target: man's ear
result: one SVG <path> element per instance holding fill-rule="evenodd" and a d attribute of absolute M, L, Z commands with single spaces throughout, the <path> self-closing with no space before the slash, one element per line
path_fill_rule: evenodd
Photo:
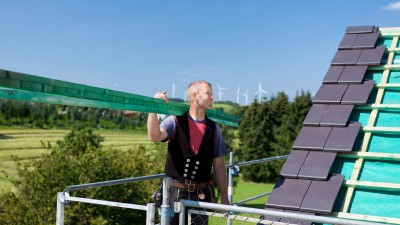
<path fill-rule="evenodd" d="M 191 98 L 192 96 L 192 100 L 196 100 L 197 98 L 197 92 L 193 92 Z"/>

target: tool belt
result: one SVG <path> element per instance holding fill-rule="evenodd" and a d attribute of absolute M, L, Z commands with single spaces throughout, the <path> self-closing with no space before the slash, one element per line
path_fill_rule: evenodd
<path fill-rule="evenodd" d="M 199 190 L 205 188 L 207 188 L 209 184 L 208 182 L 200 183 L 195 183 L 194 181 L 190 180 L 184 180 L 184 182 L 182 182 L 175 180 L 171 180 L 170 185 L 174 187 L 187 190 L 190 192 L 198 191 Z"/>

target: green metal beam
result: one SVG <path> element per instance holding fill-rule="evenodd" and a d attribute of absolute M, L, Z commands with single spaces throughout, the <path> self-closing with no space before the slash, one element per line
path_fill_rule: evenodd
<path fill-rule="evenodd" d="M 133 94 L 117 91 L 57 80 L 37 76 L 9 71 L 0 69 L 0 98 L 31 101 L 45 103 L 89 107 L 136 111 L 158 113 L 170 115 L 181 115 L 186 112 L 189 108 L 188 104 L 173 102 L 165 103 L 160 99 Z M 232 126 L 238 126 L 240 118 L 226 113 L 214 110 L 207 110 L 206 115 L 218 123 Z"/>

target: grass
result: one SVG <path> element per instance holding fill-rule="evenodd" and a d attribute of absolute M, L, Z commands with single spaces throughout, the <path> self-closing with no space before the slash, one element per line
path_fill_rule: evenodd
<path fill-rule="evenodd" d="M 235 177 L 235 180 L 237 180 L 237 182 L 236 186 L 234 190 L 233 199 L 233 203 L 258 195 L 263 194 L 272 190 L 274 186 L 274 184 L 255 183 L 251 182 L 246 182 L 239 178 Z M 265 203 L 269 196 L 265 196 L 248 202 L 240 206 L 246 207 L 259 208 L 264 208 Z"/>
<path fill-rule="evenodd" d="M 10 176 L 15 176 L 17 173 L 16 167 L 14 161 L 12 160 L 12 156 L 16 156 L 21 160 L 26 160 L 39 158 L 43 154 L 45 154 L 49 151 L 42 147 L 42 142 L 46 143 L 55 144 L 57 140 L 62 140 L 64 137 L 70 130 L 60 129 L 37 129 L 1 127 L 0 130 L 0 190 L 13 190 L 13 185 L 7 177 L 6 174 Z M 124 131 L 102 130 L 95 130 L 94 132 L 104 137 L 103 146 L 107 147 L 111 147 L 122 150 L 127 150 L 138 145 L 150 146 L 154 145 L 152 142 L 147 140 L 147 134 L 143 131 Z"/>
<path fill-rule="evenodd" d="M 232 111 L 230 110 L 233 110 L 233 106 L 231 105 L 226 104 L 222 103 L 213 103 L 213 108 L 215 109 L 219 108 L 223 108 L 224 112 L 228 113 Z"/>

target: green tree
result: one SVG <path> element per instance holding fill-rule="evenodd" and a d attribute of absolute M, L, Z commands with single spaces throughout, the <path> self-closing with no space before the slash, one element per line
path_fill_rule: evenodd
<path fill-rule="evenodd" d="M 271 151 L 269 151 L 267 157 L 272 157 L 286 154 L 288 151 L 286 146 L 284 140 L 289 138 L 288 134 L 289 130 L 285 129 L 283 124 L 287 124 L 288 115 L 292 113 L 291 109 L 291 105 L 288 97 L 284 92 L 279 92 L 276 97 L 274 96 L 271 98 L 269 103 L 271 108 L 272 114 L 272 126 L 273 137 L 270 144 L 271 146 Z M 279 175 L 280 170 L 284 160 L 277 160 L 266 163 L 265 167 L 267 168 L 263 175 L 265 180 L 269 182 L 275 182 Z"/>
<path fill-rule="evenodd" d="M 41 159 L 22 164 L 18 162 L 18 178 L 13 179 L 18 192 L 14 193 L 9 192 L 0 196 L 0 224 L 54 224 L 56 212 L 56 194 L 63 191 L 65 187 L 71 185 L 134 177 L 158 173 L 162 172 L 160 157 L 164 156 L 165 152 L 151 153 L 142 146 L 126 151 L 101 148 L 102 138 L 91 131 L 81 127 L 77 127 L 61 141 L 52 146 L 47 144 L 50 153 L 42 155 Z M 82 204 L 71 202 L 65 210 L 65 224 L 142 224 L 145 219 L 145 213 L 137 211 L 112 207 L 99 206 L 88 204 Z M 144 204 L 150 201 L 149 197 L 152 191 L 158 188 L 160 180 L 137 182 L 129 184 L 98 188 L 72 192 L 71 195 L 90 198 L 129 203 Z"/>
<path fill-rule="evenodd" d="M 255 102 L 250 105 L 245 112 L 239 127 L 239 148 L 234 152 L 237 157 L 236 162 L 239 162 L 276 156 L 285 155 L 289 153 L 296 137 L 302 125 L 304 119 L 308 112 L 311 105 L 311 96 L 309 92 L 302 91 L 300 95 L 297 94 L 293 102 L 289 102 L 288 97 L 283 91 L 274 96 L 267 102 L 260 103 Z M 280 170 L 285 160 L 277 160 L 269 162 L 253 165 L 240 169 L 244 179 L 256 182 L 275 182 L 279 176 Z"/>
<path fill-rule="evenodd" d="M 302 126 L 304 119 L 308 112 L 311 106 L 311 96 L 310 92 L 305 92 L 303 90 L 299 96 L 297 93 L 294 100 L 288 107 L 287 113 L 282 115 L 282 122 L 279 127 L 278 126 L 274 132 L 275 139 L 276 141 L 273 145 L 274 152 L 272 156 L 286 155 L 291 152 L 293 143 L 297 136 Z M 268 164 L 271 172 L 271 180 L 276 180 L 279 176 L 280 171 L 285 161 L 283 160 L 276 160 Z"/>
<path fill-rule="evenodd" d="M 271 150 L 271 144 L 273 141 L 273 116 L 269 105 L 267 102 L 259 103 L 255 100 L 248 108 L 242 118 L 242 120 L 239 126 L 239 147 L 235 153 L 237 157 L 235 161 L 239 162 L 253 160 L 268 157 L 269 153 Z M 241 173 L 244 179 L 257 182 L 266 182 L 264 174 L 269 171 L 265 163 L 261 163 L 241 168 Z"/>

